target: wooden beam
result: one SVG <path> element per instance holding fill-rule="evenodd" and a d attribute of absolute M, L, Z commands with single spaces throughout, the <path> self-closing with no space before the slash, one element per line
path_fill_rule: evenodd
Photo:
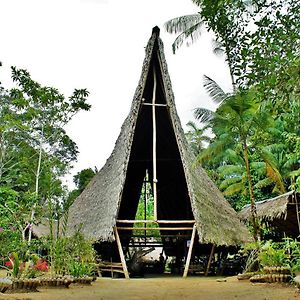
<path fill-rule="evenodd" d="M 121 261 L 123 268 L 124 274 L 126 279 L 128 279 L 130 278 L 129 275 L 127 268 L 126 262 L 122 247 L 118 232 L 117 228 L 115 227 L 114 226 L 114 231 L 115 237 L 117 244 Z"/>
<path fill-rule="evenodd" d="M 155 108 L 156 94 L 156 84 L 157 86 L 156 77 L 155 68 L 153 64 L 153 86 L 152 105 L 152 116 L 153 136 L 153 188 L 154 208 L 154 220 L 157 220 L 157 172 L 156 153 L 157 149 L 156 148 L 156 112 Z"/>
<path fill-rule="evenodd" d="M 184 271 L 183 278 L 186 278 L 188 273 L 190 262 L 192 254 L 193 247 L 195 238 L 196 230 L 196 224 L 194 224 L 191 238 L 191 241 L 187 257 Z"/>
<path fill-rule="evenodd" d="M 130 224 L 139 223 L 149 223 L 166 224 L 181 224 L 185 223 L 190 224 L 194 224 L 195 222 L 195 220 L 117 220 L 118 223 L 126 223 Z"/>
<path fill-rule="evenodd" d="M 193 227 L 158 227 L 154 228 L 146 227 L 119 227 L 118 225 L 117 229 L 120 230 L 179 230 L 177 231 L 184 230 L 193 230 Z"/>
<path fill-rule="evenodd" d="M 296 193 L 294 193 L 294 197 L 296 206 L 296 212 L 298 227 L 299 235 L 300 233 L 300 225 L 299 214 L 299 210 L 297 198 Z"/>
<path fill-rule="evenodd" d="M 205 273 L 205 276 L 207 276 L 211 265 L 212 260 L 215 250 L 215 244 L 213 244 L 212 247 L 209 259 Z"/>
<path fill-rule="evenodd" d="M 143 105 L 148 106 L 163 107 L 167 107 L 167 104 L 163 104 L 153 103 L 145 103 L 144 101 Z"/>

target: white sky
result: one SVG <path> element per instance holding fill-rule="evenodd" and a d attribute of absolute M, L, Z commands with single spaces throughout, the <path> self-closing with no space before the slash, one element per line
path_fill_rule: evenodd
<path fill-rule="evenodd" d="M 164 43 L 165 54 L 172 83 L 178 114 L 184 127 L 189 120 L 193 120 L 193 109 L 197 107 L 215 108 L 202 86 L 203 73 L 210 76 L 226 90 L 230 89 L 229 73 L 223 58 L 217 57 L 212 53 L 211 41 L 212 36 L 206 32 L 194 45 L 188 48 L 184 46 L 173 56 L 171 46 L 175 37 L 165 32 L 163 24 L 170 19 L 178 16 L 196 13 L 199 9 L 189 0 L 43 0 L 0 0 L 0 22 L 1 34 L 0 59 L 3 65 L 0 69 L 0 80 L 6 89 L 12 86 L 10 78 L 10 66 L 28 69 L 33 79 L 44 85 L 56 87 L 67 96 L 71 95 L 74 88 L 87 88 L 90 93 L 89 102 L 92 106 L 91 111 L 79 113 L 67 127 L 67 132 L 77 144 L 80 152 L 78 162 L 74 164 L 72 175 L 85 168 L 97 166 L 99 170 L 110 155 L 120 131 L 121 126 L 129 111 L 133 97 L 141 72 L 144 55 L 144 50 L 154 26 L 159 26 L 161 30 L 160 35 Z M 71 186 L 72 176 L 67 179 Z"/>

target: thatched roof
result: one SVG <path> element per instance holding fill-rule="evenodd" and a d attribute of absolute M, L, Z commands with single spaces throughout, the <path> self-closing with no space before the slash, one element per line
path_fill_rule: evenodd
<path fill-rule="evenodd" d="M 279 237 L 287 236 L 295 238 L 299 236 L 300 230 L 297 214 L 297 210 L 300 211 L 299 195 L 293 191 L 291 191 L 273 198 L 258 202 L 256 202 L 256 209 L 258 218 L 270 228 Z M 251 210 L 250 205 L 246 205 L 238 214 L 241 220 L 250 222 L 251 218 Z"/>
<path fill-rule="evenodd" d="M 271 220 L 278 219 L 285 219 L 287 216 L 287 211 L 288 203 L 290 203 L 293 195 L 294 191 L 291 191 L 273 198 L 257 202 L 256 201 L 256 206 L 257 216 L 259 219 L 273 221 Z M 246 205 L 245 205 L 238 215 L 243 220 L 250 220 L 251 216 L 251 208 L 250 204 Z"/>
<path fill-rule="evenodd" d="M 135 93 L 130 112 L 124 122 L 112 153 L 101 170 L 97 174 L 71 207 L 69 215 L 69 228 L 71 233 L 73 228 L 82 225 L 82 233 L 91 238 L 102 241 L 114 241 L 113 230 L 117 219 L 134 219 L 140 192 L 146 169 L 148 169 L 152 180 L 152 143 L 152 129 L 151 106 L 143 105 L 151 102 L 153 89 L 153 76 L 155 71 L 158 80 L 156 96 L 157 102 L 163 104 L 161 108 L 157 107 L 157 141 L 158 203 L 158 219 L 180 220 L 195 219 L 200 243 L 213 243 L 217 245 L 235 245 L 250 239 L 249 233 L 245 226 L 241 224 L 235 212 L 202 168 L 193 166 L 194 157 L 187 143 L 175 106 L 174 97 L 164 54 L 163 44 L 159 36 L 159 29 L 155 27 L 144 52 L 146 52 L 139 83 Z"/>
<path fill-rule="evenodd" d="M 32 232 L 35 237 L 40 238 L 44 236 L 49 236 L 50 234 L 50 230 L 49 219 L 45 217 L 41 219 L 39 223 L 35 224 L 32 225 Z M 53 225 L 53 235 L 56 236 L 57 232 L 57 221 L 55 220 L 52 221 Z M 60 231 L 61 233 L 61 230 Z"/>

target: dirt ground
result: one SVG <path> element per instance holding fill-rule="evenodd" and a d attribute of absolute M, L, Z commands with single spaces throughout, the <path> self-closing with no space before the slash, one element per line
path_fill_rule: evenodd
<path fill-rule="evenodd" d="M 234 277 L 226 278 L 226 281 L 219 283 L 215 277 L 202 278 L 200 277 L 190 277 L 186 279 L 172 277 L 168 278 L 161 278 L 131 279 L 130 280 L 120 279 L 100 278 L 90 286 L 82 286 L 71 285 L 69 289 L 63 288 L 56 288 L 48 289 L 42 288 L 39 292 L 22 294 L 0 294 L 0 300 L 53 300 L 57 299 L 68 300 L 77 300 L 94 299 L 101 300 L 118 299 L 116 300 L 131 299 L 135 300 L 142 299 L 148 300 L 164 299 L 162 300 L 185 299 L 218 300 L 230 300 L 234 299 L 253 300 L 291 300 L 300 299 L 300 294 L 295 287 L 281 285 L 279 284 L 264 284 L 260 283 L 252 284 L 248 281 L 239 281 Z"/>

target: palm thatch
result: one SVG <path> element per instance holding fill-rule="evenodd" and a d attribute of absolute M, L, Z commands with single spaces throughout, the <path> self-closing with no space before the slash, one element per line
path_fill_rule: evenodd
<path fill-rule="evenodd" d="M 288 236 L 296 237 L 299 235 L 300 231 L 297 215 L 297 212 L 300 211 L 300 208 L 298 200 L 299 196 L 294 191 L 290 191 L 286 193 L 273 198 L 261 201 L 256 203 L 257 216 L 261 221 L 274 229 L 278 232 L 284 232 Z M 251 221 L 251 209 L 250 205 L 246 205 L 238 214 L 241 220 L 246 221 Z"/>
<path fill-rule="evenodd" d="M 157 153 L 158 193 L 158 220 L 195 220 L 200 243 L 212 243 L 218 245 L 235 245 L 250 239 L 250 235 L 247 229 L 239 220 L 236 213 L 202 168 L 193 166 L 194 156 L 187 143 L 175 106 L 174 97 L 164 54 L 163 44 L 159 36 L 159 28 L 155 27 L 145 50 L 146 54 L 139 83 L 135 93 L 130 112 L 124 122 L 112 153 L 101 170 L 97 174 L 71 207 L 69 214 L 69 233 L 80 225 L 83 234 L 89 238 L 100 241 L 114 241 L 113 229 L 118 219 L 134 219 L 145 174 L 145 169 L 149 170 L 149 177 L 153 180 L 152 161 L 152 125 L 151 104 L 153 89 L 154 73 L 157 77 L 157 83 L 156 100 L 161 107 L 157 107 Z"/>
<path fill-rule="evenodd" d="M 32 227 L 32 232 L 34 237 L 40 238 L 44 236 L 49 236 L 50 234 L 50 226 L 49 222 L 50 222 L 48 218 L 44 217 L 38 224 L 33 224 Z M 53 226 L 53 236 L 56 236 L 57 234 L 57 222 L 56 220 L 52 220 Z M 61 229 L 60 232 L 61 234 Z"/>

